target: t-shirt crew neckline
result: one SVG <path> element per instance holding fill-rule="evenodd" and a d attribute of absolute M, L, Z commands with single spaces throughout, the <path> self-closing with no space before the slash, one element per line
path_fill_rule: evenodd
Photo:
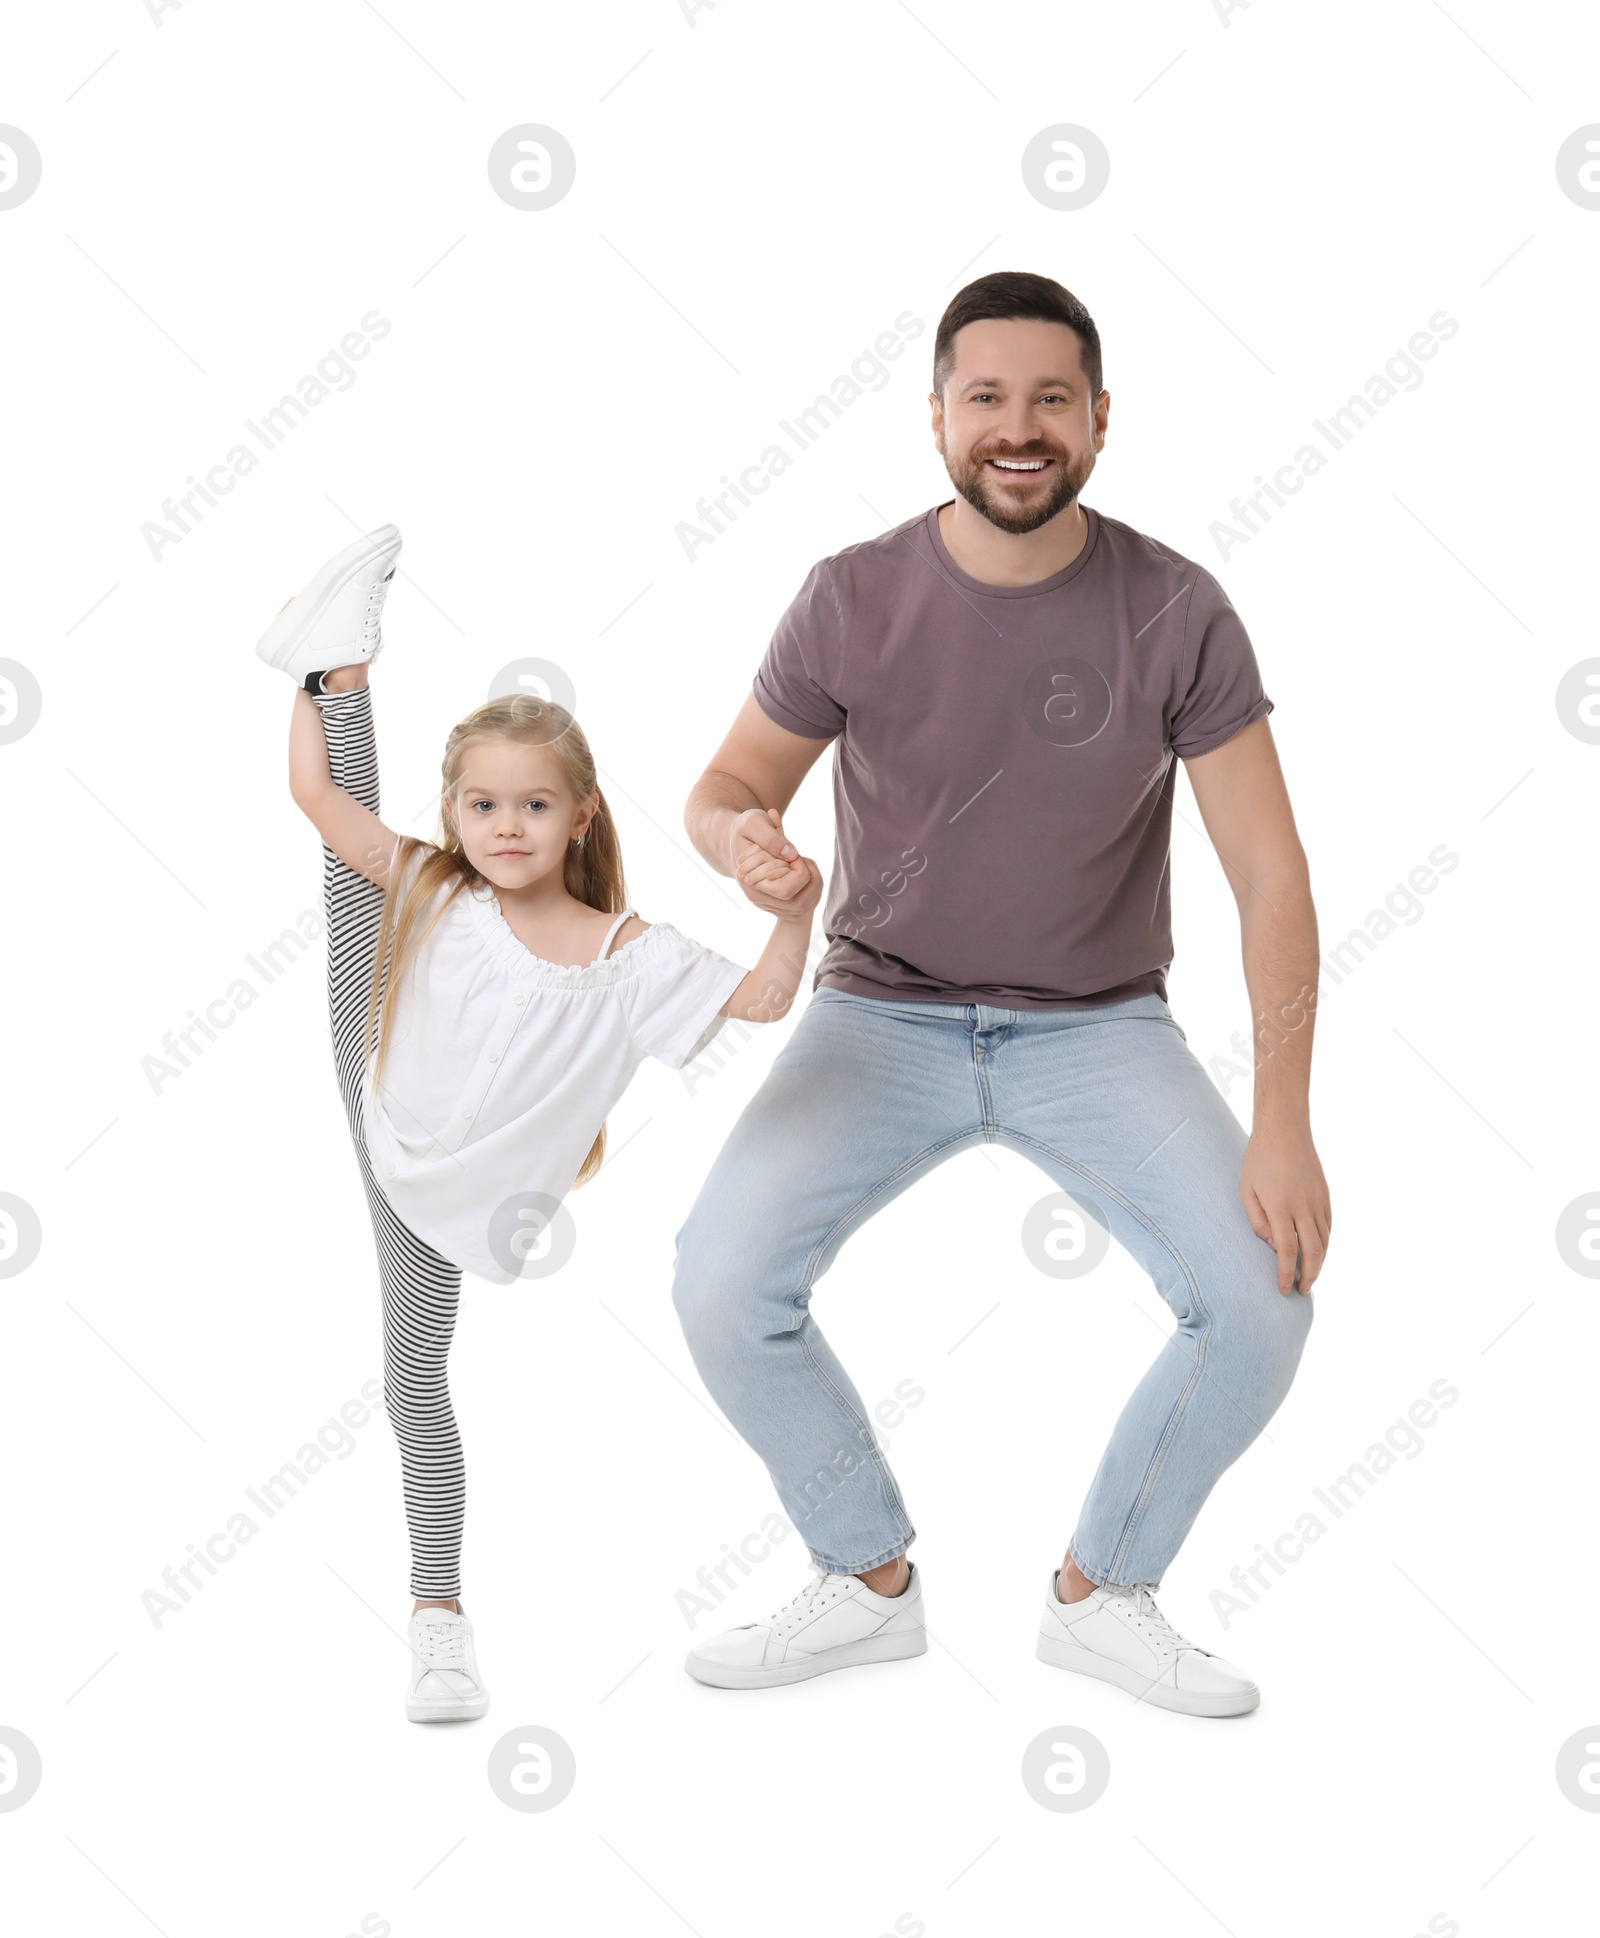
<path fill-rule="evenodd" d="M 963 570 L 948 552 L 939 527 L 940 504 L 926 513 L 925 524 L 936 561 L 941 570 L 959 586 L 978 595 L 1002 599 L 1035 597 L 1053 592 L 1070 581 L 1086 566 L 1096 547 L 1100 530 L 1100 516 L 1092 506 L 1082 505 L 1089 528 L 1085 542 L 1078 556 L 1059 572 L 1043 580 L 1020 585 L 1005 585 L 979 580 Z"/>

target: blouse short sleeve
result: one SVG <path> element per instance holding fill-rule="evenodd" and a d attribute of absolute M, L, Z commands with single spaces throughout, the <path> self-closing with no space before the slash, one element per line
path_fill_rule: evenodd
<path fill-rule="evenodd" d="M 650 932 L 656 939 L 644 955 L 641 973 L 621 986 L 631 1034 L 641 1050 L 672 1068 L 682 1068 L 712 1040 L 725 1020 L 717 1013 L 749 972 L 741 965 L 682 934 L 668 923 L 657 923 Z"/>

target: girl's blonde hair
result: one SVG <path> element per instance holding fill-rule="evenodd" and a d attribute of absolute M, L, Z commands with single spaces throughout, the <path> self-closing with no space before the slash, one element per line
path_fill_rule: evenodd
<path fill-rule="evenodd" d="M 465 716 L 450 732 L 442 759 L 439 834 L 436 844 L 401 835 L 386 886 L 363 1035 L 363 1060 L 374 1058 L 373 1082 L 380 1080 L 390 1038 L 391 1004 L 383 1000 L 385 992 L 399 986 L 426 938 L 456 897 L 485 880 L 463 852 L 458 826 L 447 804 L 453 799 L 471 742 L 495 737 L 553 750 L 565 782 L 579 801 L 596 794 L 600 801 L 580 844 L 569 843 L 562 872 L 565 888 L 574 898 L 602 912 L 616 915 L 628 904 L 616 823 L 598 786 L 595 763 L 585 735 L 569 711 L 553 701 L 519 693 L 492 700 Z M 574 1181 L 579 1187 L 596 1173 L 604 1160 L 606 1133 L 603 1123 Z M 424 927 L 423 911 L 440 888 L 447 890 Z M 422 858 L 408 876 L 408 864 L 417 850 Z"/>

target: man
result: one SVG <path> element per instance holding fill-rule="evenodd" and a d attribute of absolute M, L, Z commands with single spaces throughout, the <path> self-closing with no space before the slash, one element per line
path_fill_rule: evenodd
<path fill-rule="evenodd" d="M 685 808 L 694 845 L 761 910 L 777 914 L 808 877 L 780 819 L 811 764 L 833 742 L 837 848 L 813 999 L 720 1153 L 678 1238 L 674 1299 L 700 1374 L 727 1417 L 762 1458 L 816 1565 L 812 1581 L 784 1610 L 696 1645 L 685 1667 L 719 1687 L 763 1687 L 926 1650 L 920 1577 L 905 1555 L 915 1532 L 858 1393 L 810 1315 L 811 1290 L 852 1230 L 945 1158 L 984 1140 L 1022 1151 L 1063 1189 L 1091 1202 L 1150 1275 L 1178 1323 L 1119 1417 L 1044 1605 L 1036 1654 L 1185 1714 L 1238 1715 L 1260 1701 L 1249 1677 L 1172 1629 L 1151 1598 L 1215 1482 L 1257 1436 L 1285 1396 L 1303 1349 L 1330 1228 L 1329 1197 L 1309 1127 L 1308 1086 L 1318 953 L 1315 911 L 1249 637 L 1216 580 L 1186 557 L 1080 502 L 1109 422 L 1098 331 L 1083 304 L 1047 277 L 1003 272 L 972 282 L 951 301 L 935 336 L 931 426 L 957 497 L 817 564 L 779 625 L 742 709 Z M 1164 997 L 1172 948 L 1167 871 L 1175 760 L 1181 759 L 1238 906 L 1257 1048 L 1253 1128 L 1248 1141 L 1172 1019 Z"/>

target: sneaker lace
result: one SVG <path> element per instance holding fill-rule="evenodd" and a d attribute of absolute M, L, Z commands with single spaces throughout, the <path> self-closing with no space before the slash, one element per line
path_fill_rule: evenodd
<path fill-rule="evenodd" d="M 463 1622 L 430 1621 L 419 1624 L 418 1650 L 429 1671 L 446 1670 L 466 1671 L 465 1626 Z"/>
<path fill-rule="evenodd" d="M 827 1584 L 832 1578 L 826 1569 L 815 1568 L 809 1582 L 797 1595 L 769 1616 L 768 1620 L 781 1631 L 810 1616 L 814 1611 Z"/>
<path fill-rule="evenodd" d="M 1127 1592 L 1135 1622 L 1160 1645 L 1179 1653 L 1186 1651 L 1206 1652 L 1175 1629 L 1158 1607 L 1148 1586 L 1142 1584 Z"/>
<path fill-rule="evenodd" d="M 366 611 L 362 625 L 362 640 L 376 640 L 380 633 L 380 622 L 387 581 L 378 581 L 370 588 Z"/>

